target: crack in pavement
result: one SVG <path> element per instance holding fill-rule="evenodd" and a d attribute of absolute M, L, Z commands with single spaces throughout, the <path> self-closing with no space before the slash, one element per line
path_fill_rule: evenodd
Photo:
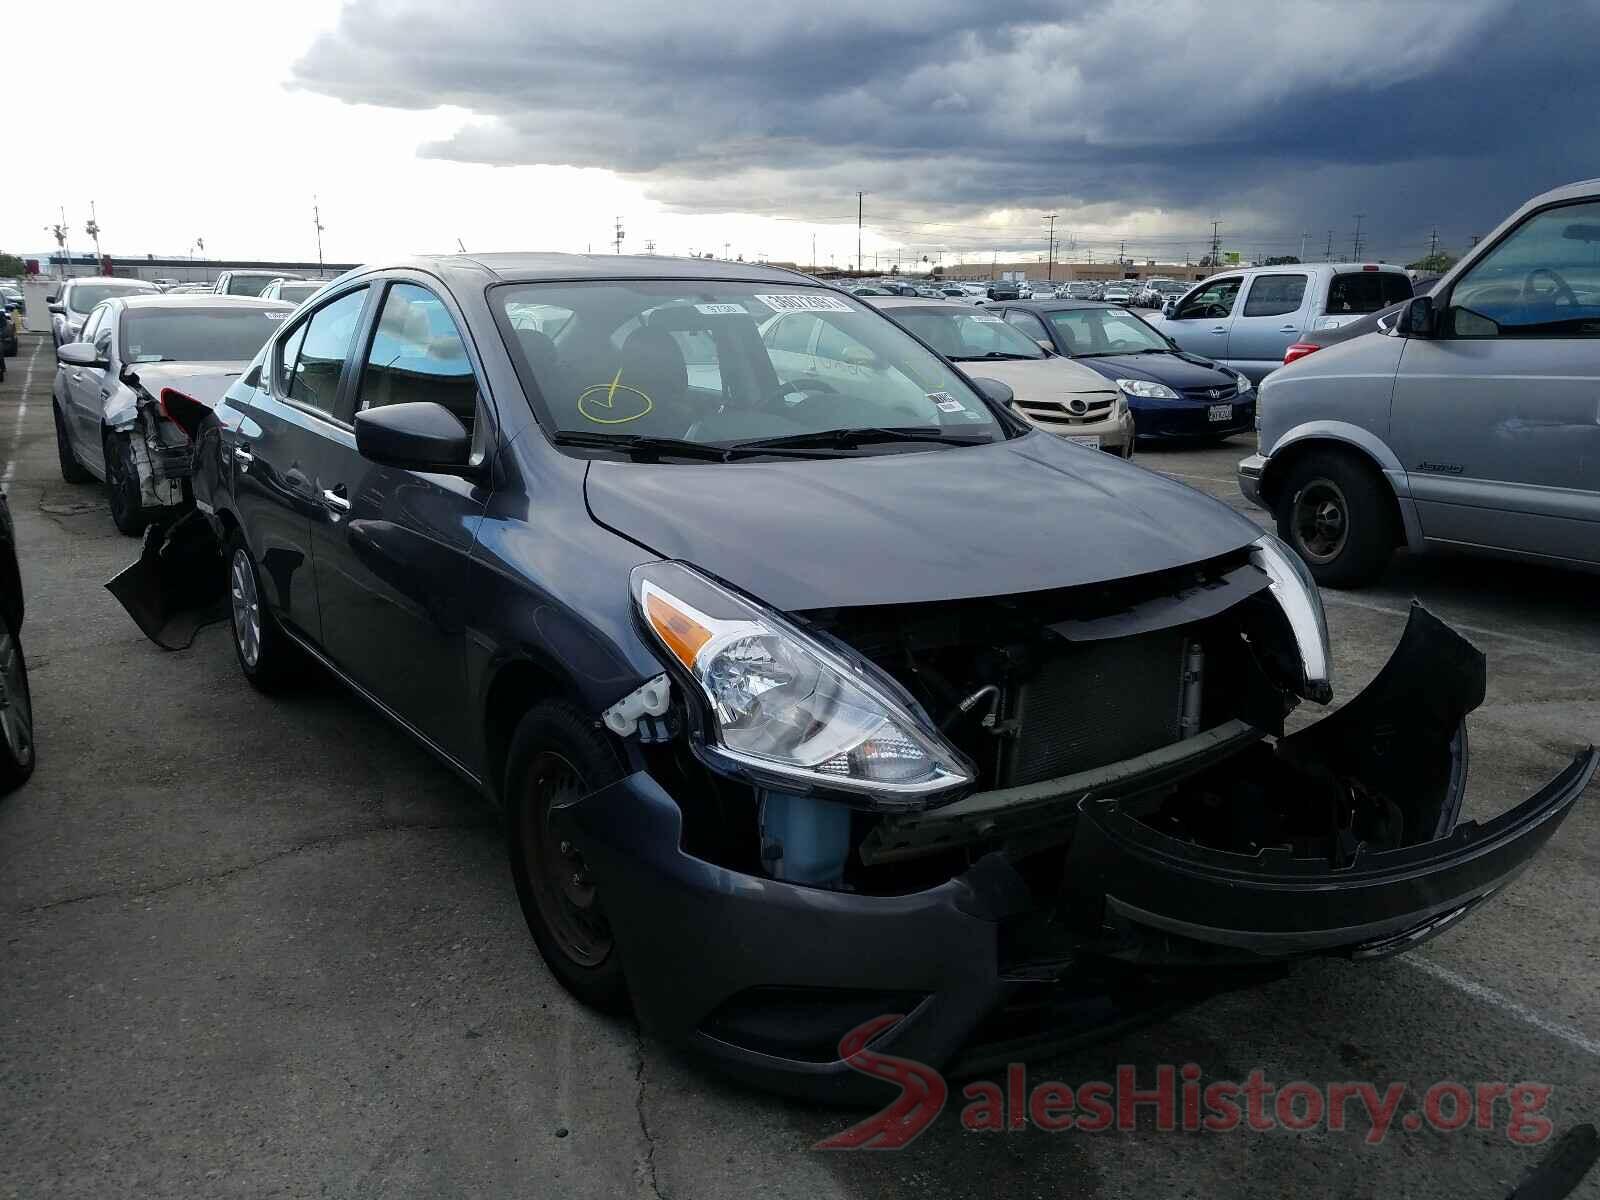
<path fill-rule="evenodd" d="M 635 1099 L 636 1118 L 645 1144 L 645 1153 L 641 1174 L 651 1194 L 661 1200 L 665 1200 L 660 1190 L 655 1162 L 656 1143 L 649 1127 L 645 1109 L 645 1084 L 644 1077 L 647 1060 L 645 1038 L 642 1028 L 636 1025 L 636 1051 L 638 1063 L 635 1079 L 636 1088 Z"/>
<path fill-rule="evenodd" d="M 308 850 L 393 832 L 434 831 L 483 828 L 483 822 L 451 822 L 447 823 L 402 823 L 388 824 L 313 838 L 242 864 L 219 871 L 195 875 L 146 888 L 134 889 L 107 889 L 11 910 L 12 916 L 29 916 L 68 906 L 109 898 L 128 900 L 160 895 L 186 887 L 216 882 L 249 872 L 276 861 Z"/>

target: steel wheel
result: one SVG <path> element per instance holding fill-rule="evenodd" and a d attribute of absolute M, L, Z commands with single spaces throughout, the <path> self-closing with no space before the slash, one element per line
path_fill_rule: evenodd
<path fill-rule="evenodd" d="M 1308 481 L 1295 496 L 1292 515 L 1292 527 L 1297 547 L 1311 563 L 1326 563 L 1333 561 L 1343 550 L 1349 535 L 1349 505 L 1343 490 L 1331 479 L 1319 477 Z"/>
<path fill-rule="evenodd" d="M 34 747 L 31 701 L 21 650 L 10 630 L 0 623 L 0 733 L 9 748 L 18 768 L 25 770 L 32 763 Z"/>
<path fill-rule="evenodd" d="M 570 760 L 553 751 L 543 751 L 534 758 L 527 776 L 527 790 L 522 807 L 524 826 L 523 849 L 527 878 L 541 917 L 563 956 L 584 967 L 596 967 L 605 962 L 612 950 L 612 935 L 580 853 L 556 828 L 555 809 L 580 798 L 590 790 Z"/>
<path fill-rule="evenodd" d="M 261 643 L 261 622 L 258 598 L 253 569 L 245 550 L 240 547 L 235 549 L 230 566 L 230 593 L 233 632 L 240 656 L 247 668 L 255 668 L 259 660 Z"/>

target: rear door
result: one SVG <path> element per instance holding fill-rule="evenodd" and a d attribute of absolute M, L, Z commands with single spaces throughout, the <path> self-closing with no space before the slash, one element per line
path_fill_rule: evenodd
<path fill-rule="evenodd" d="M 450 756 L 462 761 L 469 753 L 472 715 L 466 692 L 464 653 L 468 560 L 489 493 L 488 478 L 408 470 L 376 464 L 358 455 L 353 431 L 341 420 L 311 482 L 320 502 L 311 524 L 324 651 L 353 681 Z M 435 402 L 450 410 L 474 436 L 480 460 L 494 440 L 494 422 L 462 317 L 434 282 L 418 277 L 388 281 L 371 333 L 362 343 L 348 401 L 350 413 L 398 403 Z"/>
<path fill-rule="evenodd" d="M 260 568 L 269 606 L 285 624 L 315 645 L 322 640 L 313 566 L 312 527 L 327 512 L 316 481 L 329 472 L 346 443 L 354 446 L 350 424 L 339 408 L 352 352 L 371 290 L 364 283 L 334 295 L 284 332 L 268 362 L 230 450 L 235 508 L 247 543 Z"/>
<path fill-rule="evenodd" d="M 1391 441 L 1407 472 L 1425 538 L 1593 562 L 1600 562 L 1600 200 L 1551 208 L 1531 214 L 1469 268 L 1436 303 L 1442 307 L 1440 335 L 1406 340 L 1396 377 L 1391 412 Z"/>
<path fill-rule="evenodd" d="M 65 417 L 80 460 L 90 467 L 103 472 L 103 446 L 101 436 L 101 419 L 103 411 L 102 391 L 107 383 L 110 368 L 68 367 L 65 371 L 65 387 L 67 410 Z M 111 333 L 110 306 L 103 302 L 90 313 L 79 336 L 80 340 L 109 355 Z"/>
<path fill-rule="evenodd" d="M 1161 330 L 1186 350 L 1213 359 L 1226 359 L 1229 330 L 1243 280 L 1243 275 L 1228 275 L 1200 284 L 1180 301 L 1173 316 L 1162 323 Z"/>
<path fill-rule="evenodd" d="M 1306 272 L 1287 271 L 1256 274 L 1249 280 L 1229 330 L 1226 357 L 1228 363 L 1258 381 L 1281 363 L 1286 349 L 1297 339 L 1309 315 L 1309 277 Z"/>

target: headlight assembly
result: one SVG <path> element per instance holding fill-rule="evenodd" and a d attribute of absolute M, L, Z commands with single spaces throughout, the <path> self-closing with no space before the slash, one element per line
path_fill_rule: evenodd
<path fill-rule="evenodd" d="M 1131 396 L 1148 399 L 1179 399 L 1178 392 L 1166 385 L 1152 380 L 1124 379 L 1116 379 L 1116 385 L 1124 393 Z"/>
<path fill-rule="evenodd" d="M 974 779 L 973 767 L 895 695 L 896 687 L 867 664 L 851 662 L 775 613 L 732 593 L 681 563 L 661 562 L 638 566 L 631 574 L 631 589 L 642 624 L 702 693 L 710 719 L 702 749 L 715 765 L 735 769 L 775 786 L 825 789 L 852 795 L 866 807 L 901 811 L 925 808 L 936 796 L 953 793 Z"/>
<path fill-rule="evenodd" d="M 1243 396 L 1248 394 L 1254 390 L 1254 386 L 1250 378 L 1241 373 L 1236 376 L 1236 395 Z"/>
<path fill-rule="evenodd" d="M 1284 543 L 1273 534 L 1265 534 L 1253 543 L 1252 562 L 1270 578 L 1270 591 L 1288 621 L 1301 657 L 1303 674 L 1303 695 L 1319 703 L 1327 703 L 1332 697 L 1329 639 L 1325 615 L 1316 583 L 1302 560 Z"/>

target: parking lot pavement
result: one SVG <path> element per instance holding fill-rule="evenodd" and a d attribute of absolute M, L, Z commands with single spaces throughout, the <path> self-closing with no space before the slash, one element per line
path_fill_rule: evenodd
<path fill-rule="evenodd" d="M 205 629 L 189 651 L 163 654 L 144 639 L 101 586 L 137 549 L 112 529 L 100 488 L 60 482 L 48 410 L 53 361 L 48 338 L 27 338 L 0 393 L 0 467 L 21 543 L 40 762 L 32 782 L 0 803 L 0 1196 L 461 1195 L 875 1197 L 1097 1194 L 1501 1196 L 1540 1152 L 1494 1132 L 1395 1131 L 1368 1147 L 1358 1118 L 1346 1132 L 1190 1134 L 1157 1131 L 1147 1110 L 1136 1132 L 976 1135 L 960 1129 L 958 1090 L 932 1130 L 900 1153 L 820 1153 L 809 1147 L 857 1118 L 735 1089 L 570 1001 L 542 967 L 518 913 L 493 816 L 456 779 L 332 682 L 313 682 L 289 700 L 268 701 L 244 685 L 221 627 Z M 1597 794 L 1593 787 L 1547 851 L 1506 894 L 1410 958 L 1363 966 L 1318 961 L 1263 989 L 1232 994 L 1126 1037 L 1029 1067 L 1031 1081 L 1108 1079 L 1126 1063 L 1148 1084 L 1158 1064 L 1199 1063 L 1207 1080 L 1242 1080 L 1258 1066 L 1269 1080 L 1411 1082 L 1402 1118 L 1434 1081 L 1537 1081 L 1555 1088 L 1544 1113 L 1561 1129 L 1595 1117 L 1600 1069 Z M 1375 590 L 1328 596 L 1340 698 L 1352 696 L 1389 655 L 1414 594 L 1466 629 L 1490 657 L 1489 701 L 1472 719 L 1471 814 L 1482 816 L 1530 794 L 1600 730 L 1600 640 L 1591 579 L 1493 564 L 1398 561 Z M 1138 461 L 1237 504 L 1231 466 L 1249 447 L 1243 438 L 1221 448 L 1141 451 Z"/>

